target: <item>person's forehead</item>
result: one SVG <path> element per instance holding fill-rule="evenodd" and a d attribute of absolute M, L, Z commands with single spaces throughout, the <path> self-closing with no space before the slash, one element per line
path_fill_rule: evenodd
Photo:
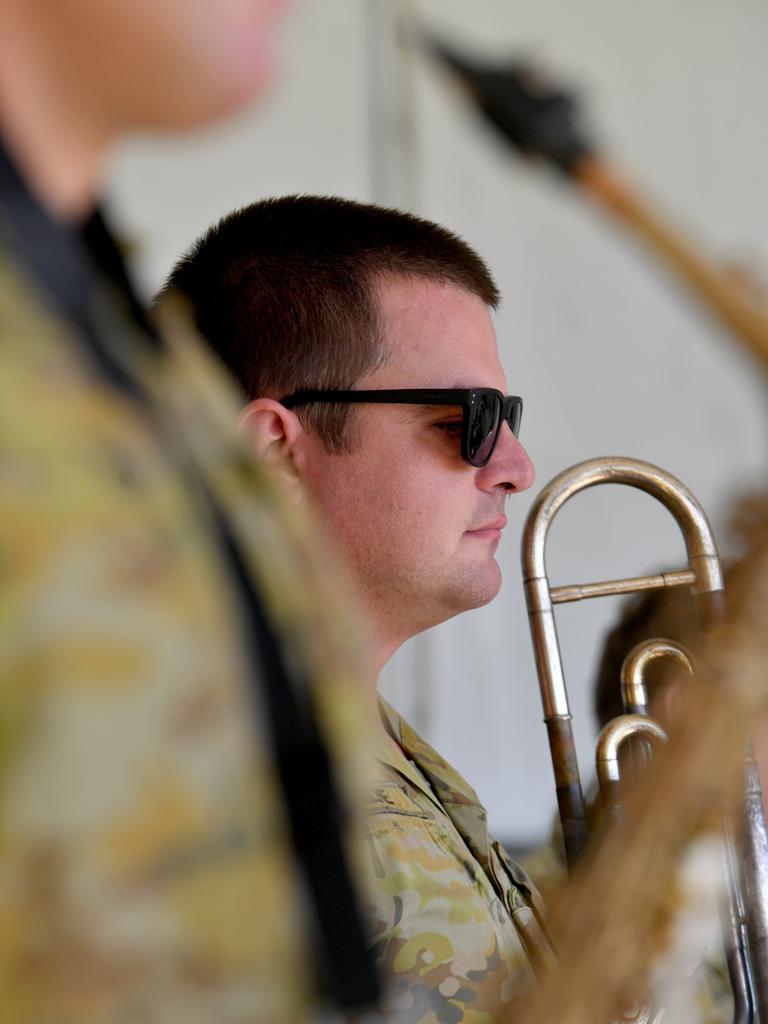
<path fill-rule="evenodd" d="M 480 297 L 455 284 L 418 277 L 392 277 L 378 283 L 376 294 L 387 361 L 373 374 L 379 387 L 391 386 L 458 387 L 485 386 L 504 387 L 504 375 L 498 357 L 495 331 L 489 310 Z"/>

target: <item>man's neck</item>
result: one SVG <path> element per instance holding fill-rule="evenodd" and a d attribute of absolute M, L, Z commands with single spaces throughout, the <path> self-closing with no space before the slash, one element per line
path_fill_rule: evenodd
<path fill-rule="evenodd" d="M 370 620 L 363 626 L 362 637 L 362 659 L 363 677 L 361 681 L 368 696 L 373 722 L 379 722 L 378 699 L 379 701 L 378 684 L 380 674 L 399 644 L 392 645 L 373 626 Z"/>
<path fill-rule="evenodd" d="M 10 33 L 4 42 L 0 42 L 0 133 L 19 170 L 38 199 L 53 215 L 65 220 L 83 219 L 93 207 L 104 159 L 111 140 L 108 126 L 100 124 L 94 110 L 88 111 L 74 91 L 68 88 L 25 41 L 24 33 Z"/>
<path fill-rule="evenodd" d="M 369 637 L 367 647 L 368 658 L 367 662 L 371 669 L 375 683 L 384 668 L 394 655 L 405 643 L 424 630 L 420 629 L 407 628 L 405 623 L 388 620 L 378 620 L 374 618 L 372 628 L 369 623 Z"/>

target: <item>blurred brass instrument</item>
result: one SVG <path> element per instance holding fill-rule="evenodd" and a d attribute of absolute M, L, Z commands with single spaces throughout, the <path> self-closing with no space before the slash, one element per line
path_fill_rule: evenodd
<path fill-rule="evenodd" d="M 551 81 L 539 67 L 515 58 L 493 64 L 473 59 L 430 36 L 423 44 L 454 73 L 485 120 L 516 151 L 556 170 L 646 247 L 732 335 L 753 356 L 764 373 L 768 367 L 768 302 L 755 282 L 735 268 L 722 266 L 702 253 L 658 206 L 639 190 L 624 171 L 594 141 L 576 93 Z"/>
<path fill-rule="evenodd" d="M 723 612 L 723 579 L 716 546 L 705 512 L 683 483 L 661 469 L 639 460 L 617 457 L 604 457 L 583 462 L 559 474 L 541 491 L 530 510 L 523 533 L 522 556 L 527 605 L 549 741 L 567 861 L 570 871 L 583 854 L 588 838 L 587 812 L 579 772 L 554 614 L 554 605 L 596 597 L 682 586 L 690 587 L 702 628 L 716 622 Z M 642 490 L 655 498 L 673 515 L 682 533 L 687 553 L 687 565 L 673 572 L 599 582 L 551 587 L 546 571 L 545 546 L 552 519 L 568 500 L 585 489 L 605 483 L 623 484 Z M 729 894 L 725 926 L 726 951 L 735 1005 L 734 1021 L 743 1024 L 756 1020 L 768 1021 L 768 842 L 755 759 L 747 756 L 744 821 L 726 827 Z M 691 668 L 687 653 L 677 645 L 655 640 L 632 651 L 623 668 L 625 713 L 612 720 L 602 732 L 598 753 L 598 770 L 602 796 L 609 818 L 621 819 L 619 748 L 631 736 L 663 742 L 666 738 L 660 727 L 647 718 L 647 697 L 641 676 L 651 658 L 669 655 Z"/>

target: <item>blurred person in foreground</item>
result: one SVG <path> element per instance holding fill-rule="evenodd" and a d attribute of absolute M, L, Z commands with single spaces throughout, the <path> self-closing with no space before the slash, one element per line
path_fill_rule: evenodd
<path fill-rule="evenodd" d="M 0 1017 L 15 1024 L 147 1021 L 155 1024 L 301 1021 L 322 1002 L 348 1008 L 369 1005 L 377 990 L 344 854 L 342 781 L 360 775 L 361 722 L 355 711 L 352 660 L 335 620 L 341 615 L 301 516 L 286 505 L 237 439 L 235 393 L 184 324 L 160 335 L 145 318 L 96 204 L 102 165 L 115 141 L 134 129 L 167 130 L 203 123 L 238 106 L 266 82 L 276 3 L 259 0 L 0 0 L 0 800 Z"/>
<path fill-rule="evenodd" d="M 486 265 L 466 243 L 440 226 L 398 211 L 331 198 L 304 196 L 265 201 L 231 214 L 198 241 L 172 272 L 159 304 L 181 295 L 191 306 L 199 330 L 240 381 L 250 401 L 240 419 L 256 452 L 273 466 L 298 504 L 312 502 L 347 564 L 356 598 L 372 625 L 367 651 L 367 676 L 372 701 L 380 671 L 398 647 L 410 637 L 465 610 L 486 604 L 498 593 L 501 572 L 494 557 L 505 522 L 505 500 L 532 484 L 533 466 L 517 438 L 521 400 L 507 396 L 491 315 L 500 297 Z M 470 785 L 383 700 L 378 751 L 380 774 L 367 809 L 373 946 L 390 984 L 390 1005 L 404 1022 L 494 1020 L 531 990 L 536 972 L 551 960 L 536 894 L 528 880 L 488 832 L 485 809 Z"/>

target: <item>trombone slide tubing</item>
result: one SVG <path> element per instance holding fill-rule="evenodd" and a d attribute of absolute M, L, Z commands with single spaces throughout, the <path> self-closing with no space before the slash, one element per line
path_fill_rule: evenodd
<path fill-rule="evenodd" d="M 606 456 L 581 463 L 559 474 L 542 490 L 531 508 L 525 524 L 522 546 L 524 585 L 545 721 L 547 727 L 568 864 L 571 868 L 583 851 L 588 837 L 586 810 L 574 743 L 570 711 L 554 614 L 553 591 L 558 603 L 581 599 L 592 584 L 579 584 L 551 589 L 546 571 L 545 556 L 546 541 L 551 522 L 564 503 L 582 490 L 605 483 L 623 484 L 640 489 L 660 501 L 673 515 L 683 535 L 688 558 L 685 571 L 658 577 L 639 577 L 632 581 L 609 581 L 599 585 L 603 593 L 626 593 L 651 587 L 668 585 L 667 576 L 674 580 L 674 586 L 690 582 L 705 617 L 716 614 L 722 594 L 722 574 L 714 538 L 705 513 L 691 492 L 672 475 L 646 462 L 615 456 Z"/>

